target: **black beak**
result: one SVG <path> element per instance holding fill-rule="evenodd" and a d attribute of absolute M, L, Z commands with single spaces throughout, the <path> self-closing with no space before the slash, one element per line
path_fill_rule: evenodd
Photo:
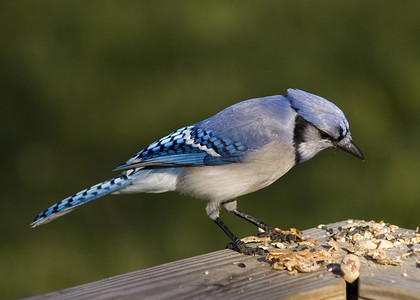
<path fill-rule="evenodd" d="M 347 143 L 341 143 L 342 141 L 341 142 L 336 144 L 337 148 L 338 148 L 347 152 L 364 161 L 364 156 L 360 149 L 358 148 L 352 140 L 348 141 L 345 142 Z"/>

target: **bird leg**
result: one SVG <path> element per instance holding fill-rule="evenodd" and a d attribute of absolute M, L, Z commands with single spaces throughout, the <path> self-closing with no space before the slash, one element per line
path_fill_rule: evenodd
<path fill-rule="evenodd" d="M 300 238 L 295 235 L 291 234 L 286 234 L 278 232 L 272 227 L 259 220 L 254 217 L 236 209 L 232 209 L 234 210 L 228 210 L 229 212 L 246 220 L 260 228 L 261 228 L 265 231 L 257 235 L 260 236 L 265 236 L 270 237 L 272 241 L 292 242 L 299 242 Z"/>
<path fill-rule="evenodd" d="M 246 244 L 235 236 L 225 223 L 223 223 L 219 217 L 218 217 L 213 220 L 229 237 L 233 242 L 234 243 L 229 244 L 228 247 L 229 248 L 243 254 L 248 255 L 266 255 L 267 253 L 264 249 L 260 248 L 254 248 L 246 246 Z"/>
<path fill-rule="evenodd" d="M 257 235 L 263 237 L 269 237 L 273 241 L 285 241 L 289 242 L 293 241 L 295 242 L 299 240 L 298 236 L 291 234 L 285 234 L 278 232 L 272 227 L 259 220 L 254 217 L 247 214 L 241 211 L 237 210 L 237 205 L 236 198 L 222 203 L 224 208 L 229 212 L 244 219 L 258 227 L 263 229 L 265 231 Z M 263 255 L 267 254 L 267 251 L 263 249 L 258 247 L 256 248 L 247 246 L 244 242 L 237 238 L 229 228 L 221 220 L 218 216 L 219 206 L 212 206 L 213 202 L 209 202 L 207 208 L 207 213 L 210 218 L 229 236 L 233 243 L 229 244 L 228 248 L 239 252 L 248 255 Z M 212 214 L 217 210 L 217 214 Z"/>

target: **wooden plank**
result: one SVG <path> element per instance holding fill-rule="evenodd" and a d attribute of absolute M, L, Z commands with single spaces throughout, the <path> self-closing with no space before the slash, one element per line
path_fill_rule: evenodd
<path fill-rule="evenodd" d="M 361 273 L 358 284 L 359 295 L 359 299 L 420 299 L 420 254 L 415 254 L 405 258 L 403 256 L 403 264 L 400 266 L 392 266 L 382 265 L 369 261 L 364 258 L 361 259 Z M 390 252 L 390 256 L 400 256 L 408 251 L 407 245 L 405 245 L 399 249 L 394 249 Z M 420 250 L 420 245 L 412 245 L 414 249 Z M 398 232 L 402 233 L 408 231 L 405 229 L 400 229 Z"/>
<path fill-rule="evenodd" d="M 313 273 L 299 274 L 292 276 L 285 272 L 273 270 L 264 258 L 246 256 L 230 250 L 222 250 L 210 253 L 169 263 L 146 269 L 125 274 L 35 297 L 28 298 L 34 300 L 51 299 L 171 299 L 299 299 L 346 299 L 346 286 L 344 280 L 323 269 Z M 326 235 L 321 230 L 314 229 L 303 232 L 313 236 Z"/>
<path fill-rule="evenodd" d="M 253 257 L 242 255 L 230 250 L 222 250 L 165 264 L 158 266 L 109 278 L 94 282 L 35 297 L 29 298 L 34 300 L 47 299 L 212 299 L 327 299 L 406 299 L 420 299 L 420 244 L 418 243 L 410 248 L 419 247 L 411 256 L 404 257 L 401 266 L 388 266 L 382 265 L 367 256 L 360 256 L 361 267 L 360 277 L 354 285 L 347 285 L 340 275 L 340 269 L 330 272 L 324 266 L 312 273 L 299 273 L 291 276 L 287 271 L 274 270 L 263 257 Z M 303 231 L 304 237 L 310 237 L 318 241 L 315 249 L 328 248 L 327 242 L 331 234 L 327 234 L 328 230 L 349 226 L 359 226 L 364 223 L 344 221 L 326 225 L 327 228 L 314 228 Z M 408 250 L 407 244 L 388 251 L 392 256 L 406 254 Z M 395 234 L 406 232 L 406 229 L 399 229 Z M 340 260 L 332 265 L 339 266 Z"/>
<path fill-rule="evenodd" d="M 295 299 L 299 296 L 305 295 L 309 299 L 345 299 L 345 284 L 343 280 L 324 270 L 310 274 L 299 274 L 293 277 L 284 272 L 279 272 L 271 269 L 267 263 L 260 259 L 239 254 L 229 250 L 222 250 L 214 252 L 122 275 L 75 287 L 31 298 L 30 299 L 132 299 L 226 299 Z"/>
<path fill-rule="evenodd" d="M 369 268 L 366 266 L 362 266 L 361 275 L 359 279 L 359 299 L 420 299 L 420 270 L 416 270 L 407 266 L 401 267 L 393 267 L 379 266 L 374 268 Z M 407 274 L 407 277 L 404 277 L 403 273 Z"/>
<path fill-rule="evenodd" d="M 402 264 L 397 266 L 379 264 L 368 257 L 360 257 L 361 266 L 360 271 L 360 277 L 356 283 L 357 287 L 355 291 L 359 300 L 360 299 L 420 299 L 420 243 L 410 245 L 412 255 L 404 256 L 404 254 L 410 253 L 410 249 L 408 245 L 403 244 L 398 247 L 386 251 L 388 257 L 396 257 L 398 256 L 402 258 Z M 325 243 L 326 238 L 322 238 L 322 234 L 316 228 L 305 232 L 308 237 L 312 233 L 317 242 Z M 407 234 L 414 234 L 419 232 L 410 229 L 400 228 L 391 235 L 404 237 Z M 329 228 L 336 229 L 340 226 L 345 226 L 347 222 L 340 222 L 326 225 Z M 355 227 L 359 221 L 353 221 Z"/>
<path fill-rule="evenodd" d="M 410 245 L 412 255 L 404 256 L 404 254 L 410 253 L 410 249 L 408 245 L 402 244 L 398 247 L 386 251 L 388 257 L 401 257 L 403 264 L 396 266 L 379 264 L 374 260 L 367 257 L 360 257 L 361 266 L 360 271 L 360 277 L 356 283 L 357 287 L 355 291 L 359 300 L 360 299 L 420 299 L 420 243 Z M 418 234 L 418 231 L 402 228 L 400 228 L 391 235 L 403 237 L 408 234 Z M 312 232 L 317 242 L 325 243 L 326 239 L 321 236 L 319 230 L 309 230 L 305 232 L 309 237 Z M 326 225 L 329 228 L 337 229 L 340 226 L 345 226 L 347 222 L 340 222 Z M 355 220 L 351 224 L 357 227 L 359 221 Z"/>

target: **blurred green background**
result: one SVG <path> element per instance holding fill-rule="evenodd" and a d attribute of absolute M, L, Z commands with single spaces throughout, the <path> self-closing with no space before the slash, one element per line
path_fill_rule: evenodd
<path fill-rule="evenodd" d="M 292 170 L 272 186 L 240 199 L 239 208 L 271 224 L 283 228 L 295 227 L 302 229 L 349 218 L 382 220 L 413 229 L 419 225 L 420 115 L 420 1 L 158 1 L 4 1 L 0 1 L 1 153 L 0 299 L 18 298 L 52 291 L 224 248 L 229 239 L 205 216 L 205 202 L 173 193 L 107 196 L 45 226 L 30 230 L 29 224 L 36 214 L 58 201 L 82 189 L 114 175 L 110 170 L 150 143 L 174 130 L 201 120 L 240 100 L 275 94 L 284 94 L 289 87 L 299 88 L 322 96 L 336 103 L 345 113 L 350 123 L 353 137 L 366 156 L 364 163 L 343 152 L 329 149 L 312 160 Z M 241 237 L 254 233 L 257 229 L 238 218 L 222 213 L 222 219 Z"/>

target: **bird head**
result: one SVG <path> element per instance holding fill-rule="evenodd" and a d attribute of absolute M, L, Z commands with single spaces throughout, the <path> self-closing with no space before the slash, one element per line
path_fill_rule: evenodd
<path fill-rule="evenodd" d="M 333 103 L 319 96 L 296 89 L 288 89 L 287 97 L 290 101 L 291 105 L 297 113 L 294 132 L 294 146 L 296 147 L 297 159 L 298 162 L 303 162 L 311 158 L 321 151 L 327 148 L 334 147 L 345 151 L 364 161 L 364 157 L 362 153 L 352 140 L 347 119 L 342 111 Z"/>

